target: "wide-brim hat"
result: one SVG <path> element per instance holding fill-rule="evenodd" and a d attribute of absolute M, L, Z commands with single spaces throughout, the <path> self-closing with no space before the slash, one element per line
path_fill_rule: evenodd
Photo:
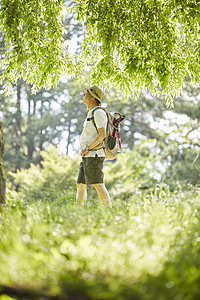
<path fill-rule="evenodd" d="M 88 88 L 84 88 L 84 90 L 88 90 L 91 95 L 100 102 L 101 102 L 102 97 L 104 96 L 104 92 L 98 87 L 96 85 L 92 85 L 94 86 Z"/>

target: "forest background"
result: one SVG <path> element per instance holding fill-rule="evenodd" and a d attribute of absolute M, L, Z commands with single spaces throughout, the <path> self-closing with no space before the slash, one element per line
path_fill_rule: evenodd
<path fill-rule="evenodd" d="M 4 155 L 4 172 L 7 184 L 6 200 L 9 206 L 2 212 L 2 244 L 1 248 L 2 260 L 2 296 L 18 297 L 34 297 L 31 291 L 24 290 L 24 286 L 35 290 L 34 280 L 38 277 L 39 290 L 52 295 L 60 295 L 60 299 L 65 299 L 65 293 L 75 293 L 75 289 L 84 289 L 85 296 L 97 299 L 129 299 L 154 299 L 155 293 L 160 295 L 160 299 L 166 299 L 171 295 L 177 299 L 195 299 L 200 291 L 198 287 L 199 269 L 197 264 L 199 235 L 197 223 L 200 175 L 199 171 L 200 151 L 199 147 L 200 107 L 199 88 L 194 86 L 193 78 L 184 75 L 184 81 L 177 84 L 166 74 L 159 91 L 154 92 L 156 84 L 148 73 L 146 87 L 138 84 L 144 77 L 141 73 L 132 94 L 128 90 L 130 79 L 122 87 L 113 85 L 104 74 L 98 73 L 91 77 L 91 66 L 85 68 L 84 72 L 73 74 L 72 78 L 59 74 L 52 88 L 46 89 L 44 83 L 39 82 L 36 75 L 36 84 L 39 88 L 29 81 L 7 72 L 10 66 L 2 70 L 2 74 L 6 74 L 8 82 L 2 82 L 0 94 L 0 110 L 3 127 L 5 148 Z M 103 105 L 110 112 L 121 111 L 126 117 L 121 130 L 123 152 L 115 162 L 107 161 L 105 165 L 105 180 L 113 201 L 113 212 L 104 212 L 99 204 L 93 190 L 89 190 L 89 198 L 85 212 L 75 204 L 76 178 L 80 161 L 78 143 L 87 108 L 82 104 L 83 88 L 97 82 L 105 89 Z M 73 56 L 80 55 L 88 40 L 81 22 L 81 11 L 77 21 L 72 8 L 63 20 L 66 31 L 63 35 L 69 53 Z M 101 269 L 101 258 L 93 266 L 94 257 L 103 257 L 92 248 L 90 237 L 94 235 L 95 247 L 102 243 L 103 249 L 109 249 L 111 243 L 115 248 L 112 253 L 115 267 L 108 272 L 110 265 L 109 259 Z M 135 274 L 125 275 L 133 262 L 126 260 L 134 249 L 137 247 Z M 181 261 L 188 249 L 195 253 L 192 261 L 188 260 L 180 271 Z M 0 49 L 1 61 L 5 60 L 5 35 L 0 36 Z M 157 226 L 162 217 L 160 210 L 164 208 L 162 228 L 173 226 L 163 230 L 166 239 L 161 241 L 159 232 L 163 231 Z M 27 267 L 28 257 L 21 258 L 30 246 L 34 262 Z M 112 80 L 122 81 L 129 77 L 132 71 L 127 68 L 127 73 L 117 79 L 113 76 Z M 112 231 L 114 236 L 100 236 L 105 227 Z M 5 240 L 7 224 L 13 232 L 10 236 L 10 242 Z M 80 256 L 77 250 L 85 246 L 85 254 L 90 248 L 91 254 Z M 64 259 L 71 262 L 66 276 L 66 269 L 61 268 Z M 88 59 L 96 61 L 99 49 L 94 55 L 88 49 Z M 128 230 L 139 223 L 141 227 L 137 234 Z M 70 1 L 64 1 L 67 10 L 76 4 Z M 73 232 L 79 214 L 79 233 Z M 38 233 L 33 232 L 36 215 L 38 220 Z M 105 63 L 102 59 L 96 70 L 105 69 Z M 112 67 L 113 60 L 104 57 L 107 62 L 107 68 Z M 40 244 L 44 243 L 44 247 L 37 249 L 34 237 Z M 117 266 L 118 255 L 126 261 Z M 160 253 L 166 258 L 158 261 L 155 256 Z M 43 241 L 52 233 L 50 244 Z M 120 248 L 125 241 L 129 250 Z M 60 271 L 52 271 L 58 262 Z M 157 233 L 152 230 L 150 235 L 148 226 L 153 226 Z M 60 216 L 59 207 L 63 209 L 65 215 Z M 94 229 L 99 219 L 99 232 Z M 192 233 L 195 241 L 187 238 Z M 149 216 L 151 224 L 144 223 Z M 47 258 L 53 261 L 49 268 Z M 186 280 L 185 291 L 180 292 Z M 183 275 L 178 283 L 179 271 Z M 8 293 L 8 286 L 12 286 L 13 290 Z M 5 272 L 4 267 L 8 262 L 9 267 Z M 16 236 L 22 241 L 17 245 Z M 61 230 L 69 226 L 67 233 Z M 181 246 L 181 240 L 186 244 L 185 248 Z M 116 241 L 117 231 L 121 233 Z M 88 222 L 93 225 L 88 230 Z M 189 279 L 194 284 L 191 289 Z M 12 61 L 14 69 L 16 63 L 21 63 Z M 189 267 L 190 275 L 185 272 Z M 85 45 L 81 45 L 85 36 Z M 13 250 L 7 250 L 13 244 Z M 98 281 L 102 275 L 102 284 Z M 151 290 L 147 293 L 151 281 Z M 143 65 L 136 65 L 140 70 Z M 182 86 L 181 94 L 177 91 Z M 13 223 L 8 215 L 13 216 Z M 180 222 L 175 222 L 177 215 Z M 166 65 L 161 73 L 167 70 Z M 12 76 L 16 76 L 14 84 Z M 139 244 L 142 236 L 143 244 Z M 41 271 L 43 263 L 45 271 Z M 53 276 L 48 275 L 49 269 Z M 116 227 L 110 227 L 115 222 Z M 166 243 L 171 247 L 165 248 Z M 87 214 L 91 214 L 90 221 Z M 147 59 L 146 65 L 150 68 Z M 41 256 L 36 255 L 37 250 Z"/>

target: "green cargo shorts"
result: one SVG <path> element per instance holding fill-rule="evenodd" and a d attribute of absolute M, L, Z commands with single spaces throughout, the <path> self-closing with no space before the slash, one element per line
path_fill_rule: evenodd
<path fill-rule="evenodd" d="M 99 157 L 95 156 L 97 157 L 84 157 L 82 158 L 82 162 L 80 163 L 78 176 L 77 183 L 81 183 L 89 185 L 93 184 L 102 183 L 104 182 L 103 163 L 105 158 L 103 157 Z"/>

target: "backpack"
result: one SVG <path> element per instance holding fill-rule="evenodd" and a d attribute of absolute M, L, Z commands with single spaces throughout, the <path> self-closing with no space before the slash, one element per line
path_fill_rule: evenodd
<path fill-rule="evenodd" d="M 119 113 L 115 113 L 113 114 L 117 116 L 116 117 L 112 115 L 103 108 L 101 107 L 96 107 L 92 112 L 92 118 L 89 119 L 92 120 L 92 121 L 98 133 L 98 131 L 97 126 L 96 126 L 94 118 L 94 113 L 97 109 L 101 109 L 104 110 L 107 116 L 107 117 L 106 137 L 103 142 L 93 149 L 91 150 L 98 150 L 103 148 L 104 150 L 106 159 L 110 160 L 114 160 L 117 156 L 117 154 L 121 152 L 121 148 L 120 127 L 120 123 L 123 119 L 124 121 L 125 116 Z"/>

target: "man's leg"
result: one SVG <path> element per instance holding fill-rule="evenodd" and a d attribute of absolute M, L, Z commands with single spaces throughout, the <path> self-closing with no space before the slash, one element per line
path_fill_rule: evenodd
<path fill-rule="evenodd" d="M 87 199 L 87 186 L 86 184 L 78 183 L 77 184 L 77 192 L 76 197 L 77 201 L 81 201 L 80 202 L 83 207 Z"/>
<path fill-rule="evenodd" d="M 103 204 L 107 206 L 111 206 L 111 200 L 108 192 L 106 188 L 104 183 L 99 183 L 97 184 L 93 184 L 93 185 L 95 188 L 97 192 L 99 197 Z"/>

